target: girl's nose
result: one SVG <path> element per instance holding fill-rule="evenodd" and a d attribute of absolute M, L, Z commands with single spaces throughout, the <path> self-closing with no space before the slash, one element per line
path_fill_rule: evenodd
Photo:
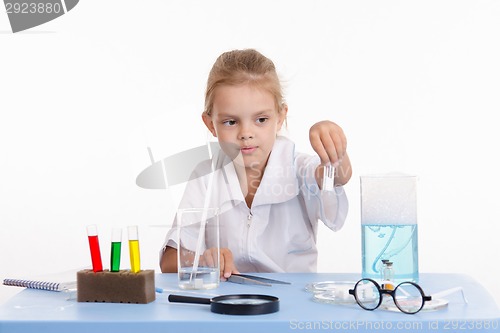
<path fill-rule="evenodd" d="M 251 126 L 242 124 L 240 128 L 239 137 L 242 140 L 246 140 L 250 139 L 254 137 L 254 135 L 251 130 Z"/>

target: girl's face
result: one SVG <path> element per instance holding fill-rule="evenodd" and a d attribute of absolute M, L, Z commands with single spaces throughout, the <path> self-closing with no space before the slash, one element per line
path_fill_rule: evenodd
<path fill-rule="evenodd" d="M 245 84 L 236 86 L 221 86 L 216 88 L 211 116 L 203 114 L 203 119 L 206 125 L 215 137 L 217 137 L 222 149 L 229 156 L 237 163 L 242 164 L 247 168 L 263 171 L 279 131 L 285 118 L 287 110 L 285 106 L 279 114 L 272 94 L 262 89 Z"/>

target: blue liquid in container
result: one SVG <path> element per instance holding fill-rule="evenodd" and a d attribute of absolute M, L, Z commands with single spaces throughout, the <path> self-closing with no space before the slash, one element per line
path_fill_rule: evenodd
<path fill-rule="evenodd" d="M 399 225 L 362 224 L 362 277 L 380 280 L 381 276 L 382 264 L 381 260 L 386 259 L 393 262 L 394 276 L 394 282 L 399 283 L 399 282 L 408 281 L 418 282 L 419 275 L 418 270 L 418 229 L 417 224 Z"/>

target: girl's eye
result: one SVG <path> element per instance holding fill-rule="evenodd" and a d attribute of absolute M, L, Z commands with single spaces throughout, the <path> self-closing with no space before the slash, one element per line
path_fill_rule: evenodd
<path fill-rule="evenodd" d="M 269 119 L 265 117 L 261 117 L 257 119 L 257 123 L 261 123 L 260 124 L 264 123 Z"/>
<path fill-rule="evenodd" d="M 227 121 L 223 121 L 223 125 L 228 126 L 233 126 L 237 123 L 236 122 L 235 120 L 225 120 Z"/>

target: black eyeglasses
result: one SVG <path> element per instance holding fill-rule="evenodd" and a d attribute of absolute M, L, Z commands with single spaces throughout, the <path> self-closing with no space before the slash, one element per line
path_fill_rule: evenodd
<path fill-rule="evenodd" d="M 426 301 L 431 301 L 431 296 L 426 296 L 420 286 L 412 282 L 403 282 L 396 286 L 393 290 L 382 288 L 380 286 L 376 281 L 366 278 L 357 282 L 354 288 L 349 290 L 349 294 L 353 295 L 359 306 L 366 310 L 374 310 L 380 306 L 383 300 L 383 295 L 386 294 L 391 295 L 396 306 L 401 312 L 409 314 L 414 314 L 420 311 L 423 307 Z"/>

